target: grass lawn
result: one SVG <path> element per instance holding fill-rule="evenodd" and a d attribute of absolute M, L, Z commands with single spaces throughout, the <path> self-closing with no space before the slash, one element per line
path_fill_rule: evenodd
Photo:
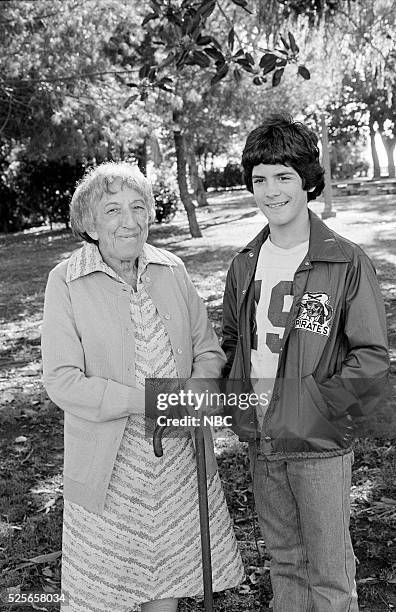
<path fill-rule="evenodd" d="M 39 592 L 59 592 L 62 507 L 63 414 L 47 397 L 40 381 L 41 371 L 39 337 L 46 277 L 51 268 L 70 254 L 79 245 L 65 229 L 41 229 L 13 235 L 0 235 L 0 457 L 0 593 Z M 370 612 L 396 609 L 396 487 L 395 478 L 396 456 L 394 441 L 396 437 L 395 403 L 389 397 L 356 445 L 352 495 L 352 533 L 358 564 L 358 589 L 361 609 Z M 229 192 L 210 196 L 210 208 L 197 211 L 204 238 L 190 239 L 184 215 L 180 212 L 170 225 L 153 227 L 149 239 L 153 244 L 169 249 L 182 258 L 208 308 L 210 317 L 218 333 L 221 325 L 221 304 L 226 271 L 235 251 L 254 237 L 263 224 L 263 218 L 255 209 L 252 198 L 244 192 Z M 268 556 L 255 522 L 246 448 L 232 435 L 219 431 L 216 448 L 223 483 L 248 577 L 243 587 L 215 597 L 215 611 L 243 612 L 267 610 L 271 599 Z M 328 220 L 328 224 L 337 231 L 362 245 L 376 265 L 386 303 L 391 351 L 393 381 L 396 373 L 396 209 L 393 195 L 367 198 L 353 197 L 335 200 L 336 217 Z M 180 612 L 203 610 L 202 602 L 186 598 L 179 606 Z M 56 606 L 16 606 L 0 604 L 0 610 L 60 609 Z M 324 203 L 312 203 L 313 211 L 321 213 Z"/>

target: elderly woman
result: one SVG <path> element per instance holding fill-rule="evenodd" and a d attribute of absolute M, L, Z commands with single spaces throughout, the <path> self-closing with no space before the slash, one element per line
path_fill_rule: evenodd
<path fill-rule="evenodd" d="M 63 609 L 72 612 L 176 611 L 178 598 L 199 595 L 202 590 L 198 502 L 193 441 L 189 432 L 173 429 L 164 439 L 163 458 L 155 457 L 150 436 L 145 435 L 145 378 L 212 378 L 218 376 L 224 360 L 204 307 L 179 258 L 166 251 L 147 245 L 148 227 L 156 215 L 150 184 L 136 166 L 124 163 L 104 163 L 88 173 L 78 185 L 71 203 L 71 222 L 74 232 L 85 241 L 83 246 L 51 271 L 46 289 L 42 341 L 44 383 L 50 397 L 65 413 L 64 517 L 63 534 L 62 589 L 68 603 Z M 243 569 L 214 460 L 213 445 L 207 444 L 209 470 L 208 487 L 214 591 L 238 585 L 243 578 Z"/>

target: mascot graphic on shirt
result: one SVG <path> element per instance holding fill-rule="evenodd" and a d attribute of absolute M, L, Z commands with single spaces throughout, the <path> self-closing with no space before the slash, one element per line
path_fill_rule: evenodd
<path fill-rule="evenodd" d="M 330 323 L 333 313 L 333 309 L 330 303 L 330 297 L 325 293 L 314 293 L 310 292 L 303 295 L 299 305 L 300 307 L 299 313 L 295 324 L 295 328 L 302 329 L 326 336 L 329 336 L 330 330 Z"/>

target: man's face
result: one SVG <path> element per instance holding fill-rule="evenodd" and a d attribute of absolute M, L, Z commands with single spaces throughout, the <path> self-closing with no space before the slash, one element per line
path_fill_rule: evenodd
<path fill-rule="evenodd" d="M 89 232 L 90 236 L 99 241 L 99 248 L 105 262 L 112 267 L 123 261 L 134 261 L 140 254 L 148 234 L 148 210 L 142 195 L 132 188 L 122 188 L 120 183 L 120 189 L 110 194 L 106 193 L 98 203 L 95 212 L 95 220 L 93 230 Z"/>
<path fill-rule="evenodd" d="M 253 168 L 252 175 L 253 192 L 256 203 L 268 220 L 270 226 L 288 226 L 292 227 L 293 223 L 307 214 L 307 192 L 303 190 L 301 177 L 292 167 L 279 164 L 274 165 L 260 164 Z"/>

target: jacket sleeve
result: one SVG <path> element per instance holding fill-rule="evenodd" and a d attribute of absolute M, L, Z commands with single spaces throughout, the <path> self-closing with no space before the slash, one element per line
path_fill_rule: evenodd
<path fill-rule="evenodd" d="M 225 362 L 225 357 L 215 332 L 208 318 L 206 308 L 190 278 L 183 264 L 180 263 L 183 276 L 183 281 L 187 291 L 187 302 L 190 319 L 193 358 L 191 378 L 219 378 L 223 366 Z"/>
<path fill-rule="evenodd" d="M 226 363 L 223 369 L 223 377 L 227 378 L 229 376 L 234 360 L 238 338 L 237 304 L 237 291 L 236 287 L 233 264 L 232 263 L 227 275 L 223 303 L 222 348 L 226 356 Z"/>
<path fill-rule="evenodd" d="M 374 267 L 363 251 L 359 250 L 357 257 L 350 269 L 346 292 L 344 327 L 344 332 L 348 342 L 349 350 L 340 370 L 327 380 L 318 384 L 319 389 L 327 402 L 332 417 L 336 419 L 347 414 L 354 416 L 370 415 L 387 389 L 389 362 L 385 309 Z"/>
<path fill-rule="evenodd" d="M 122 418 L 134 413 L 144 413 L 144 390 L 128 386 L 115 381 L 96 376 L 85 376 L 84 352 L 80 336 L 75 324 L 68 286 L 59 266 L 50 273 L 45 294 L 44 312 L 42 333 L 43 382 L 49 396 L 61 409 L 90 421 L 99 422 Z"/>

